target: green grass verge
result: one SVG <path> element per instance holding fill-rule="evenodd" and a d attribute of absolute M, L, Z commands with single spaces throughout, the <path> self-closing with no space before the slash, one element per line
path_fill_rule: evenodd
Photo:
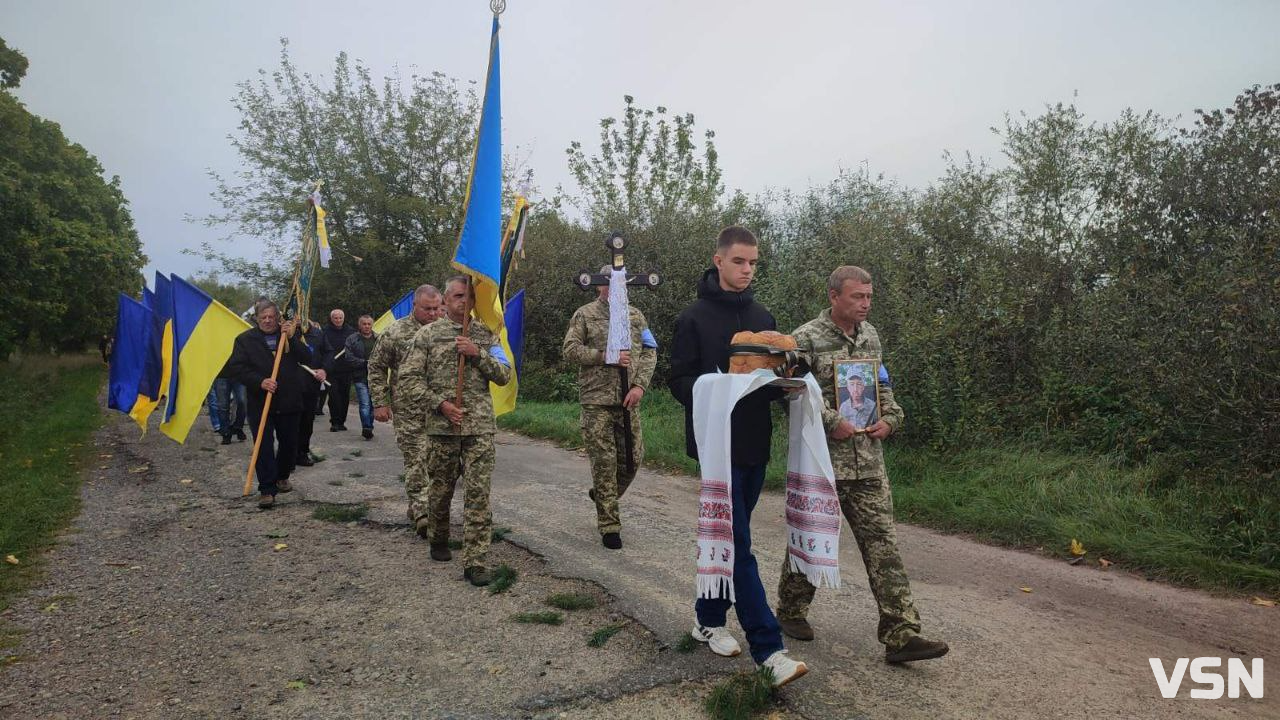
<path fill-rule="evenodd" d="M 332 522 L 350 522 L 364 519 L 369 511 L 369 506 L 363 504 L 326 504 L 318 505 L 313 511 L 312 515 L 314 519 Z"/>
<path fill-rule="evenodd" d="M 505 564 L 498 566 L 493 572 L 491 582 L 487 587 L 489 594 L 497 594 L 505 592 L 511 588 L 516 582 L 518 578 L 518 571 Z"/>
<path fill-rule="evenodd" d="M 1171 482 L 1154 466 L 1127 466 L 1106 457 L 1043 450 L 1032 446 L 995 446 L 943 453 L 888 444 L 887 459 L 898 519 L 947 531 L 969 533 L 987 541 L 1022 548 L 1036 548 L 1066 558 L 1071 538 L 1078 539 L 1088 551 L 1085 563 L 1095 565 L 1101 556 L 1120 567 L 1173 583 L 1209 589 L 1280 594 L 1280 496 L 1215 482 L 1212 478 L 1188 476 Z M 696 464 L 684 455 L 683 409 L 666 392 L 656 390 L 646 396 L 642 417 L 646 449 L 645 466 L 696 474 Z M 581 447 L 577 404 L 522 401 L 515 411 L 498 419 L 502 428 L 555 441 L 567 447 Z M 775 417 L 772 460 L 766 475 L 766 488 L 783 488 L 786 422 Z"/>
<path fill-rule="evenodd" d="M 597 648 L 602 647 L 615 635 L 623 629 L 624 623 L 615 623 L 596 630 L 588 637 L 587 644 L 590 647 Z"/>
<path fill-rule="evenodd" d="M 583 593 L 557 593 L 547 597 L 544 601 L 547 605 L 563 610 L 572 611 L 576 610 L 593 609 L 598 605 L 597 601 L 593 596 Z"/>
<path fill-rule="evenodd" d="M 746 671 L 736 674 L 723 683 L 713 688 L 704 702 L 704 708 L 709 715 L 716 720 L 743 720 L 756 716 L 771 704 L 775 693 L 768 670 L 762 669 L 754 671 Z"/>
<path fill-rule="evenodd" d="M 518 613 L 512 616 L 513 620 L 518 623 L 531 624 L 561 625 L 564 620 L 563 614 L 555 611 L 538 611 L 536 612 L 528 612 Z"/>
<path fill-rule="evenodd" d="M 64 358 L 28 358 L 23 364 L 5 364 L 6 390 L 0 394 L 0 509 L 0 557 L 12 555 L 20 562 L 19 566 L 0 561 L 0 610 L 7 608 L 12 597 L 38 581 L 40 565 L 39 552 L 52 544 L 55 533 L 67 524 L 78 512 L 81 471 L 93 452 L 90 434 L 102 425 L 104 416 L 96 398 L 107 373 L 104 366 L 94 358 L 77 356 Z"/>
<path fill-rule="evenodd" d="M 1088 552 L 1085 562 L 1094 565 L 1101 556 L 1121 567 L 1174 583 L 1213 589 L 1280 592 L 1280 497 L 1207 482 L 1205 478 L 1186 477 L 1172 483 L 1159 483 L 1153 466 L 1127 467 L 1107 458 L 1023 448 L 999 447 L 973 450 L 944 457 L 930 452 L 892 449 L 888 459 L 899 518 L 944 530 L 965 532 L 993 542 L 1020 547 L 1037 547 L 1065 559 L 1071 539 L 1078 539 Z"/>

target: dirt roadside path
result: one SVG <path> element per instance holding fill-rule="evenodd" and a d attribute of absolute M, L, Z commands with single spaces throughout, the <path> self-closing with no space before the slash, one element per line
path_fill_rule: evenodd
<path fill-rule="evenodd" d="M 0 718 L 164 717 L 472 717 L 697 718 L 708 686 L 751 662 L 676 652 L 671 646 L 691 623 L 696 480 L 643 471 L 624 502 L 624 551 L 605 551 L 595 536 L 585 459 L 542 442 L 501 434 L 493 489 L 495 525 L 514 529 L 492 558 L 518 568 L 522 578 L 508 594 L 491 595 L 463 584 L 459 562 L 434 564 L 406 525 L 398 456 L 385 425 L 366 443 L 355 433 L 328 433 L 321 418 L 314 445 L 329 459 L 296 475 L 298 488 L 265 514 L 238 498 L 247 446 L 218 447 L 203 418 L 185 448 L 152 434 L 140 441 L 131 427 L 113 417 L 97 438 L 101 456 L 87 476 L 82 514 L 47 559 L 47 583 L 15 603 L 3 619 L 28 631 L 13 653 L 21 659 L 0 671 Z M 819 593 L 811 618 L 820 636 L 813 643 L 792 643 L 793 653 L 811 665 L 811 675 L 784 691 L 781 714 L 819 718 L 1280 717 L 1275 690 L 1262 700 L 1190 700 L 1187 682 L 1176 700 L 1161 699 L 1146 658 L 1229 656 L 1275 658 L 1280 652 L 1280 611 L 1144 581 L 1129 574 L 1079 567 L 902 525 L 899 538 L 927 632 L 953 644 L 949 657 L 912 667 L 886 667 L 874 637 L 875 611 L 855 545 L 846 533 L 841 556 L 844 588 Z M 763 498 L 754 525 L 757 549 L 771 597 L 784 544 L 781 496 Z M 598 609 L 568 613 L 562 627 L 516 624 L 511 614 L 542 609 L 545 595 L 567 591 L 590 592 L 603 603 Z M 336 524 L 311 518 L 316 503 L 361 503 L 372 507 L 365 523 Z M 602 649 L 586 647 L 587 634 L 617 622 L 625 625 Z"/>

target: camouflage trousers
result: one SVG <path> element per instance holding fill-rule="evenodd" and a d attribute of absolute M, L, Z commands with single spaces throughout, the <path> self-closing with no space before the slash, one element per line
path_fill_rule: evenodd
<path fill-rule="evenodd" d="M 599 533 L 603 534 L 621 532 L 619 501 L 633 480 L 644 453 L 644 449 L 638 413 L 635 409 L 630 412 L 631 429 L 633 440 L 633 464 L 629 471 L 626 460 L 626 427 L 623 417 L 623 409 L 617 406 L 583 405 L 581 409 L 581 427 L 584 444 L 591 468 Z"/>
<path fill-rule="evenodd" d="M 393 409 L 393 424 L 397 444 L 404 457 L 404 480 L 408 503 L 407 515 L 412 524 L 429 515 L 428 495 L 429 479 L 426 456 L 429 439 L 424 423 L 417 419 L 410 413 Z"/>
<path fill-rule="evenodd" d="M 449 540 L 450 509 L 458 479 L 462 478 L 464 497 L 464 518 L 463 555 L 464 567 L 483 567 L 491 541 L 492 521 L 490 506 L 490 482 L 495 460 L 495 452 L 492 434 L 454 436 L 444 435 L 431 435 L 426 447 L 426 464 L 430 479 L 428 527 L 430 544 L 444 544 Z"/>
<path fill-rule="evenodd" d="M 836 487 L 842 511 L 850 526 L 862 556 L 867 573 L 869 584 L 879 608 L 878 638 L 881 643 L 892 648 L 899 647 L 921 631 L 920 619 L 912 600 L 908 579 L 897 548 L 892 498 L 887 478 L 864 478 L 859 480 L 837 480 Z M 779 603 L 777 617 L 781 620 L 805 619 L 816 590 L 802 574 L 792 571 L 785 555 L 778 589 Z"/>

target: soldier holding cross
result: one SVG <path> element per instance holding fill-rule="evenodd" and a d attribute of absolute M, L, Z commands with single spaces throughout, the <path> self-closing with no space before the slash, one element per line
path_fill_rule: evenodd
<path fill-rule="evenodd" d="M 598 298 L 578 308 L 570 320 L 562 348 L 564 360 L 579 366 L 579 381 L 582 436 L 592 470 L 593 487 L 588 494 L 595 503 L 598 528 L 605 548 L 621 549 L 619 501 L 633 479 L 643 456 L 643 442 L 637 409 L 655 370 L 657 343 L 643 314 L 634 307 L 628 306 L 629 350 L 620 350 L 616 364 L 607 363 L 611 310 L 608 285 L 598 285 Z M 608 277 L 612 268 L 604 266 L 600 276 Z M 626 392 L 620 392 L 620 381 Z"/>

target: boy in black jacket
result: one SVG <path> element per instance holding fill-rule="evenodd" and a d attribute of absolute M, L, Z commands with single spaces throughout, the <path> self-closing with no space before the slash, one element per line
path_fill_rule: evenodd
<path fill-rule="evenodd" d="M 236 338 L 229 363 L 231 375 L 246 386 L 251 430 L 256 437 L 268 393 L 274 396 L 263 432 L 261 445 L 255 467 L 259 484 L 259 508 L 272 508 L 277 493 L 292 490 L 287 480 L 295 465 L 300 413 L 302 406 L 303 380 L 299 362 L 306 363 L 307 355 L 293 321 L 280 322 L 279 310 L 273 302 L 265 300 L 258 303 L 255 314 L 256 327 L 245 331 Z M 288 350 L 284 353 L 275 379 L 271 378 L 276 349 L 284 336 L 289 338 Z"/>
<path fill-rule="evenodd" d="M 734 605 L 755 663 L 771 668 L 775 685 L 782 685 L 808 672 L 804 664 L 786 657 L 779 625 L 766 599 L 755 556 L 751 553 L 750 516 L 762 490 L 772 434 L 770 402 L 783 396 L 783 390 L 763 387 L 738 402 L 731 415 L 731 443 L 733 527 L 735 551 L 733 579 L 736 604 L 725 598 L 698 598 L 695 605 L 697 619 L 691 635 L 722 656 L 735 656 L 742 650 L 725 626 L 729 606 Z M 697 288 L 698 299 L 678 316 L 672 347 L 669 389 L 686 410 L 686 452 L 691 458 L 698 459 L 692 414 L 694 385 L 701 374 L 728 371 L 730 340 L 736 332 L 776 330 L 776 322 L 768 310 L 754 300 L 750 287 L 758 260 L 758 240 L 746 227 L 729 226 L 718 235 L 713 267 L 705 272 Z"/>

